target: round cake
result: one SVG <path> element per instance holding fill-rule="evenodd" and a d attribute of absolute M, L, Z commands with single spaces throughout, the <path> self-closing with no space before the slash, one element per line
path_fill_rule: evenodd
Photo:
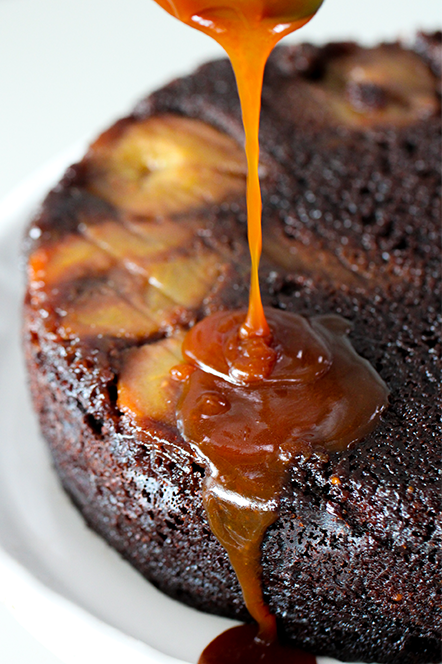
<path fill-rule="evenodd" d="M 282 638 L 307 651 L 349 661 L 412 664 L 440 662 L 440 625 L 437 612 L 440 493 L 439 370 L 438 322 L 440 317 L 440 75 L 441 33 L 419 36 L 412 50 L 393 43 L 366 50 L 352 43 L 281 47 L 271 56 L 266 71 L 262 101 L 260 174 L 263 197 L 263 253 L 260 272 L 264 305 L 308 316 L 336 313 L 351 321 L 351 345 L 374 367 L 390 389 L 389 403 L 374 431 L 342 453 L 322 450 L 293 459 L 280 499 L 278 520 L 268 528 L 262 546 L 263 594 L 277 620 Z M 178 388 L 169 371 L 182 360 L 181 345 L 187 330 L 209 313 L 247 307 L 249 272 L 245 202 L 246 170 L 240 110 L 230 64 L 220 59 L 152 94 L 96 140 L 81 162 L 71 167 L 43 204 L 27 232 L 28 280 L 24 312 L 24 344 L 33 402 L 63 486 L 89 524 L 156 586 L 176 599 L 202 610 L 248 621 L 241 590 L 226 553 L 209 528 L 200 493 L 206 469 L 177 429 L 175 409 Z"/>

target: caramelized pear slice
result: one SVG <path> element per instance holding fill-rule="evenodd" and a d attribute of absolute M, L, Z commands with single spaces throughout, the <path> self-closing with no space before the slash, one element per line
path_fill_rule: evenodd
<path fill-rule="evenodd" d="M 136 220 L 128 218 L 124 220 L 124 224 L 130 232 L 157 247 L 163 251 L 169 251 L 179 246 L 184 246 L 195 233 L 198 227 L 194 220 L 186 219 L 178 222 L 165 219 L 159 220 Z"/>
<path fill-rule="evenodd" d="M 264 235 L 263 246 L 263 257 L 267 257 L 271 263 L 278 265 L 293 274 L 298 274 L 302 273 L 310 275 L 314 279 L 322 278 L 333 284 L 335 288 L 350 287 L 363 287 L 367 279 L 371 276 L 361 270 L 357 272 L 353 271 L 348 267 L 336 256 L 311 242 L 310 244 L 304 244 L 299 241 L 287 237 L 282 228 L 268 227 Z"/>
<path fill-rule="evenodd" d="M 192 313 L 172 300 L 160 290 L 154 286 L 149 286 L 144 292 L 141 307 L 145 307 L 150 314 L 153 320 L 157 322 L 159 329 L 164 329 L 169 326 L 174 325 L 181 321 L 187 324 L 193 318 Z"/>
<path fill-rule="evenodd" d="M 175 336 L 128 351 L 118 384 L 118 408 L 139 422 L 147 418 L 157 421 L 175 425 L 176 421 L 175 411 L 179 388 L 179 384 L 171 378 L 170 371 L 173 367 L 183 362 L 181 350 L 182 343 L 185 333 L 180 331 Z"/>
<path fill-rule="evenodd" d="M 149 282 L 178 305 L 187 308 L 193 308 L 198 307 L 215 285 L 222 272 L 223 268 L 219 263 L 219 258 L 215 253 L 205 252 L 193 256 L 177 257 L 172 261 L 165 261 L 152 264 L 149 268 Z"/>
<path fill-rule="evenodd" d="M 29 275 L 31 288 L 45 285 L 50 287 L 92 274 L 97 274 L 105 272 L 112 266 L 113 260 L 111 256 L 82 237 L 75 235 L 68 235 L 59 242 L 39 247 L 31 256 L 29 262 Z"/>
<path fill-rule="evenodd" d="M 190 239 L 186 229 L 176 231 L 175 224 L 147 222 L 141 226 L 144 230 L 138 235 L 113 220 L 88 227 L 82 224 L 82 231 L 87 237 L 70 235 L 48 247 L 36 249 L 30 260 L 31 286 L 34 292 L 53 286 L 51 300 L 56 309 L 63 312 L 60 321 L 61 335 L 88 338 L 98 335 L 106 335 L 121 338 L 144 339 L 160 332 L 169 331 L 178 324 L 189 324 L 205 298 L 212 293 L 224 268 L 219 262 L 219 256 L 196 243 L 187 250 L 180 247 Z M 152 243 L 148 243 L 148 225 L 153 229 Z"/>
<path fill-rule="evenodd" d="M 126 125 L 117 133 L 114 128 L 102 135 L 91 147 L 86 159 L 90 167 L 89 187 L 92 192 L 117 206 L 136 214 L 153 217 L 179 213 L 208 204 L 222 201 L 231 196 L 245 192 L 246 163 L 243 150 L 231 137 L 198 120 L 170 115 L 165 115 Z"/>
<path fill-rule="evenodd" d="M 147 267 L 152 260 L 171 251 L 176 248 L 185 244 L 191 238 L 191 229 L 181 224 L 165 221 L 158 223 L 154 221 L 135 224 L 127 229 L 124 224 L 113 221 L 109 221 L 100 224 L 88 225 L 82 224 L 81 229 L 85 236 L 98 246 L 123 264 L 130 271 L 143 274 L 148 274 Z M 136 231 L 132 232 L 134 226 Z"/>
<path fill-rule="evenodd" d="M 323 83 L 326 96 L 323 101 L 329 106 L 337 117 L 346 123 L 354 125 L 391 124 L 399 125 L 408 124 L 435 115 L 440 111 L 435 86 L 435 78 L 420 57 L 409 51 L 402 50 L 394 45 L 384 45 L 374 49 L 357 49 L 354 53 L 331 60 Z"/>
<path fill-rule="evenodd" d="M 61 321 L 60 328 L 62 336 L 73 336 L 85 338 L 101 335 L 111 336 L 119 338 L 145 338 L 158 330 L 158 324 L 144 312 L 139 310 L 110 288 L 95 289 L 79 300 L 69 309 Z"/>

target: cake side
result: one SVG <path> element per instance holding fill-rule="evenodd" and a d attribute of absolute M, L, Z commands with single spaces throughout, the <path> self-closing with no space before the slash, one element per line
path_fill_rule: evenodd
<path fill-rule="evenodd" d="M 386 106 L 355 110 L 352 96 L 346 113 L 364 115 L 364 124 L 344 121 L 342 111 L 318 112 L 318 98 L 328 110 L 328 63 L 360 55 L 360 48 L 342 47 L 279 49 L 271 59 L 265 84 L 261 139 L 264 218 L 263 296 L 266 304 L 310 315 L 336 311 L 353 322 L 352 342 L 357 351 L 372 363 L 391 389 L 390 405 L 375 432 L 345 454 L 318 454 L 294 463 L 281 503 L 281 516 L 265 537 L 262 559 L 266 597 L 285 635 L 303 648 L 344 659 L 384 662 L 436 662 L 440 660 L 436 607 L 438 483 L 440 437 L 437 433 L 437 319 L 439 312 L 438 224 L 440 127 L 436 77 L 424 61 L 412 55 L 427 77 L 419 107 L 396 102 L 393 121 L 372 116 L 387 111 Z M 200 492 L 203 470 L 170 421 L 147 420 L 144 428 L 119 407 L 119 395 L 129 356 L 174 337 L 202 316 L 221 308 L 242 308 L 247 303 L 248 259 L 245 232 L 244 173 L 241 158 L 233 146 L 204 127 L 215 127 L 238 145 L 243 137 L 229 66 L 222 60 L 168 86 L 138 106 L 133 115 L 112 128 L 48 198 L 29 232 L 32 278 L 25 305 L 25 346 L 34 402 L 62 482 L 88 522 L 148 578 L 171 595 L 203 610 L 246 618 L 240 590 L 225 553 L 210 532 L 202 508 Z M 158 217 L 158 209 L 129 208 L 114 183 L 114 140 L 151 119 L 149 141 L 160 132 L 156 118 L 197 117 L 205 129 L 187 125 L 187 133 L 214 143 L 224 167 L 217 170 L 218 191 L 207 193 L 207 174 L 192 162 L 203 185 L 196 191 L 190 185 L 150 232 L 157 244 L 140 258 L 130 242 L 130 260 L 115 256 L 122 230 L 146 239 L 146 222 Z M 190 288 L 195 297 L 177 304 L 156 251 L 202 263 Z M 147 294 L 143 280 L 153 279 L 163 280 L 160 324 L 133 294 Z M 109 326 L 110 305 L 128 308 L 124 334 L 119 321 Z M 77 243 L 64 278 L 53 255 L 65 257 Z M 129 181 L 133 173 L 133 148 L 124 147 L 130 159 Z M 98 302 L 109 309 L 97 321 Z M 176 233 L 178 245 L 170 247 L 169 238 Z M 406 119 L 396 120 L 404 105 Z M 396 45 L 393 57 L 404 52 Z"/>

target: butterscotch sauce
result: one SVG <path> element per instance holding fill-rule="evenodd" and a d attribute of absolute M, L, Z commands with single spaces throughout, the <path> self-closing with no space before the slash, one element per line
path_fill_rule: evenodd
<path fill-rule="evenodd" d="M 339 316 L 329 315 L 309 319 L 279 310 L 267 309 L 266 314 L 269 327 L 269 338 L 255 337 L 242 338 L 241 331 L 246 312 L 219 312 L 202 320 L 188 334 L 183 345 L 183 355 L 193 369 L 185 380 L 178 408 L 178 424 L 184 437 L 193 444 L 207 467 L 203 490 L 203 498 L 211 529 L 226 550 L 240 582 L 248 611 L 259 624 L 261 640 L 269 643 L 277 638 L 275 620 L 264 601 L 261 586 L 260 547 L 265 531 L 277 517 L 279 497 L 291 461 L 298 455 L 310 456 L 314 450 L 337 451 L 362 438 L 371 430 L 386 401 L 386 387 L 372 367 L 355 352 L 348 339 L 349 323 Z"/>
<path fill-rule="evenodd" d="M 155 0 L 159 5 L 181 21 L 211 36 L 224 48 L 228 55 L 234 70 L 240 99 L 245 135 L 245 147 L 248 167 L 247 190 L 248 235 L 251 258 L 251 283 L 248 313 L 242 327 L 243 335 L 268 336 L 269 331 L 262 305 L 259 286 L 258 269 L 262 244 L 261 217 L 262 204 L 258 170 L 259 160 L 259 124 L 262 86 L 265 64 L 275 45 L 285 36 L 306 24 L 315 14 L 324 0 Z"/>
<path fill-rule="evenodd" d="M 247 188 L 248 236 L 251 256 L 251 285 L 248 311 L 218 312 L 202 320 L 188 334 L 183 345 L 184 364 L 172 369 L 172 376 L 183 383 L 177 410 L 178 425 L 184 438 L 193 446 L 206 468 L 203 490 L 203 501 L 212 531 L 227 551 L 241 586 L 246 606 L 259 626 L 242 626 L 226 632 L 208 646 L 200 658 L 200 664 L 269 663 L 314 664 L 315 657 L 278 645 L 276 621 L 264 599 L 261 583 L 261 543 L 266 530 L 277 519 L 279 498 L 291 461 L 298 455 L 310 456 L 315 450 L 332 451 L 341 450 L 365 436 L 373 427 L 387 400 L 388 389 L 370 365 L 356 354 L 347 338 L 349 323 L 334 314 L 310 319 L 273 309 L 264 311 L 259 290 L 258 269 L 261 252 L 261 196 L 258 172 L 259 156 L 259 122 L 262 85 L 265 64 L 275 44 L 285 35 L 307 23 L 321 5 L 323 0 L 226 0 L 221 5 L 205 0 L 156 0 L 162 7 L 182 21 L 212 36 L 228 52 L 235 74 L 242 108 L 248 169 Z"/>
<path fill-rule="evenodd" d="M 245 624 L 227 630 L 211 642 L 203 652 L 199 660 L 199 664 L 317 664 L 314 656 L 294 648 L 280 645 L 277 641 L 264 647 L 257 638 L 257 626 Z"/>

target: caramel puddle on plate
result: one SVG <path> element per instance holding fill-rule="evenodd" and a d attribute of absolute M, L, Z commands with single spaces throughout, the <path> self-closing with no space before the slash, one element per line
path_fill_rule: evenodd
<path fill-rule="evenodd" d="M 199 660 L 199 664 L 221 664 L 225 663 L 232 664 L 261 664 L 316 664 L 316 658 L 312 655 L 291 647 L 281 645 L 276 641 L 264 646 L 257 638 L 258 629 L 256 625 L 245 624 L 230 629 L 224 632 L 211 642 L 203 652 Z"/>

